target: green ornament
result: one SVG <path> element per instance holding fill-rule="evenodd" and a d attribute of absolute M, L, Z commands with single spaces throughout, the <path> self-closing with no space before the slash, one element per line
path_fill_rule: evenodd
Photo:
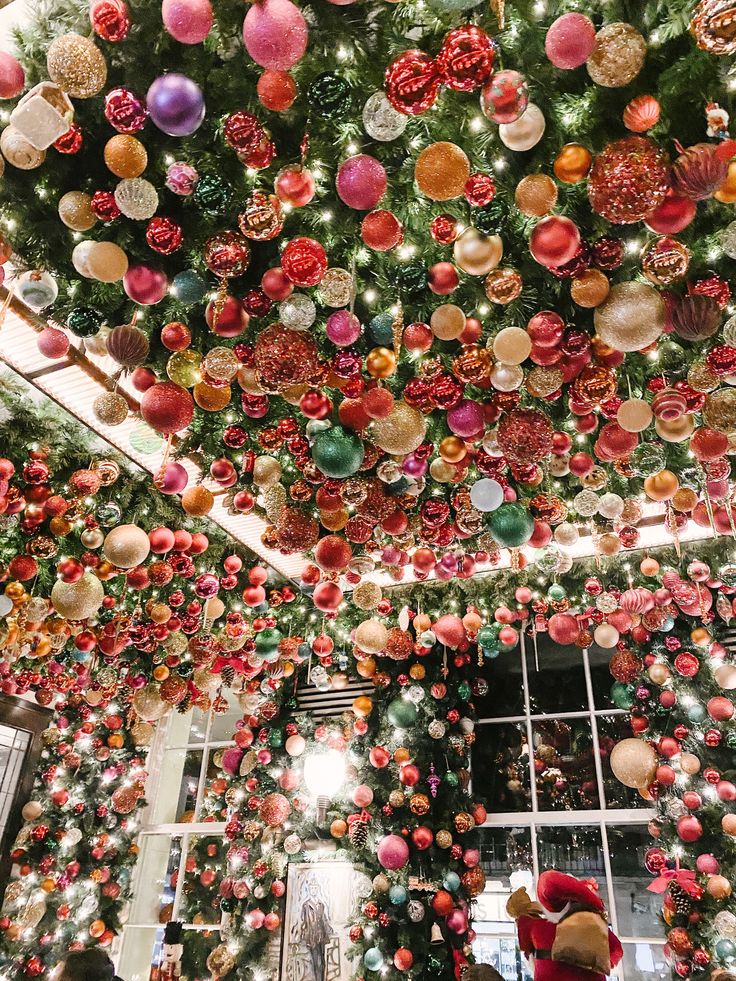
<path fill-rule="evenodd" d="M 122 508 L 114 501 L 109 501 L 100 504 L 95 509 L 94 513 L 95 519 L 102 527 L 111 528 L 118 524 L 121 520 L 122 516 Z"/>
<path fill-rule="evenodd" d="M 699 723 L 704 721 L 706 717 L 706 707 L 700 703 L 694 703 L 687 708 L 687 716 L 690 722 L 695 723 Z"/>
<path fill-rule="evenodd" d="M 628 685 L 621 682 L 615 682 L 611 688 L 611 701 L 618 709 L 630 709 L 634 702 L 635 689 L 633 685 Z"/>
<path fill-rule="evenodd" d="M 381 313 L 372 318 L 369 324 L 369 330 L 372 337 L 376 344 L 389 347 L 393 347 L 393 330 L 394 316 L 389 313 Z"/>
<path fill-rule="evenodd" d="M 327 476 L 333 478 L 344 478 L 350 476 L 358 471 L 363 462 L 365 450 L 362 441 L 356 434 L 347 432 L 340 426 L 334 426 L 318 434 L 312 446 L 312 458 L 317 467 Z"/>
<path fill-rule="evenodd" d="M 458 696 L 461 700 L 467 701 L 471 696 L 472 691 L 469 683 L 465 681 L 459 683 L 457 690 Z"/>
<path fill-rule="evenodd" d="M 418 712 L 416 704 L 408 699 L 400 698 L 396 698 L 389 703 L 386 710 L 388 719 L 392 726 L 402 729 L 409 729 L 416 721 L 418 716 Z"/>
<path fill-rule="evenodd" d="M 427 958 L 427 969 L 430 974 L 441 974 L 443 970 L 443 962 L 441 958 L 434 954 L 430 954 Z"/>
<path fill-rule="evenodd" d="M 203 355 L 192 349 L 185 350 L 174 352 L 169 358 L 166 365 L 166 372 L 170 380 L 184 388 L 191 388 L 203 381 L 203 371 L 201 367 Z"/>
<path fill-rule="evenodd" d="M 206 215 L 216 216 L 222 214 L 227 208 L 231 198 L 232 190 L 229 184 L 216 174 L 202 174 L 198 180 L 192 198 L 195 205 Z"/>
<path fill-rule="evenodd" d="M 170 291 L 171 295 L 179 302 L 185 305 L 191 305 L 197 303 L 203 299 L 208 289 L 207 284 L 197 271 L 191 269 L 182 271 L 173 278 Z"/>
<path fill-rule="evenodd" d="M 499 228 L 499 224 L 498 217 L 492 209 L 485 208 L 473 210 L 472 225 L 479 231 L 486 235 L 498 234 Z"/>
<path fill-rule="evenodd" d="M 561 584 L 552 584 L 547 591 L 547 598 L 553 601 L 559 601 L 567 597 L 567 592 Z"/>
<path fill-rule="evenodd" d="M 349 83 L 341 76 L 332 72 L 324 72 L 314 78 L 307 90 L 307 98 L 311 106 L 323 117 L 329 119 L 337 119 L 346 115 L 350 108 L 350 97 L 351 91 Z"/>
<path fill-rule="evenodd" d="M 657 473 L 665 468 L 666 460 L 664 449 L 657 443 L 641 443 L 632 450 L 629 459 L 629 463 L 635 476 L 644 477 Z"/>
<path fill-rule="evenodd" d="M 731 730 L 726 734 L 725 741 L 728 748 L 732 749 L 736 749 L 736 730 Z"/>
<path fill-rule="evenodd" d="M 719 960 L 726 962 L 732 960 L 736 955 L 736 944 L 731 940 L 727 938 L 721 938 L 715 945 L 715 952 Z"/>
<path fill-rule="evenodd" d="M 93 308 L 84 306 L 80 306 L 71 310 L 67 318 L 66 326 L 76 335 L 80 337 L 90 337 L 96 334 L 100 329 L 104 322 L 104 317 L 100 312 Z"/>
<path fill-rule="evenodd" d="M 400 291 L 410 294 L 421 292 L 427 288 L 427 271 L 425 266 L 421 265 L 410 265 L 398 270 L 398 280 Z"/>
<path fill-rule="evenodd" d="M 284 736 L 283 731 L 277 728 L 269 729 L 268 740 L 268 744 L 274 748 L 280 748 L 284 742 Z"/>
<path fill-rule="evenodd" d="M 664 340 L 657 344 L 657 361 L 652 364 L 651 372 L 652 376 L 659 376 L 664 372 L 671 374 L 683 375 L 687 372 L 690 361 L 681 345 L 671 340 Z"/>
<path fill-rule="evenodd" d="M 448 771 L 444 775 L 443 779 L 446 784 L 451 787 L 457 787 L 459 783 L 459 779 L 457 774 L 453 771 Z"/>
<path fill-rule="evenodd" d="M 521 546 L 529 540 L 533 532 L 534 526 L 534 520 L 531 514 L 522 504 L 514 502 L 508 502 L 503 504 L 489 515 L 488 524 L 489 531 L 500 546 L 511 548 Z"/>
<path fill-rule="evenodd" d="M 277 648 L 283 636 L 279 630 L 275 628 L 266 628 L 255 635 L 255 646 L 257 651 L 262 654 L 271 652 Z"/>
<path fill-rule="evenodd" d="M 478 630 L 477 641 L 480 646 L 485 648 L 496 642 L 497 634 L 491 625 L 485 625 Z"/>

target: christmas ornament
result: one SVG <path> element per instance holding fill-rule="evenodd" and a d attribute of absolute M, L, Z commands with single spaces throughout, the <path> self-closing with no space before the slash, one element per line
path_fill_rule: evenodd
<path fill-rule="evenodd" d="M 530 102 L 523 114 L 513 122 L 499 124 L 499 138 L 506 147 L 514 151 L 526 151 L 531 149 L 539 143 L 545 131 L 546 123 L 543 113 L 536 105 Z"/>
<path fill-rule="evenodd" d="M 415 179 L 420 191 L 432 200 L 443 201 L 461 196 L 470 173 L 470 165 L 467 157 L 463 150 L 455 144 L 446 142 L 438 142 L 426 147 L 419 155 L 415 164 Z"/>
<path fill-rule="evenodd" d="M 191 135 L 198 129 L 204 119 L 205 111 L 204 97 L 200 88 L 195 82 L 183 74 L 171 72 L 161 76 L 152 83 L 147 92 L 146 101 L 149 114 L 154 124 L 167 135 L 179 137 Z"/>
<path fill-rule="evenodd" d="M 390 63 L 386 69 L 384 80 L 387 99 L 396 111 L 405 115 L 418 115 L 428 110 L 434 103 L 439 93 L 442 81 L 438 67 L 430 56 L 419 50 L 410 50 L 402 53 Z"/>
<path fill-rule="evenodd" d="M 71 98 L 88 99 L 99 93 L 104 86 L 107 78 L 107 65 L 102 53 L 92 40 L 75 33 L 70 33 L 56 37 L 47 50 L 47 69 L 50 80 L 58 84 Z"/>
<path fill-rule="evenodd" d="M 610 144 L 595 159 L 588 181 L 588 194 L 591 205 L 596 212 L 614 223 L 627 223 L 641 220 L 664 202 L 669 182 L 669 168 L 666 154 L 646 137 L 631 136 Z"/>
<path fill-rule="evenodd" d="M 594 48 L 586 62 L 587 70 L 593 82 L 604 87 L 621 87 L 630 83 L 641 71 L 646 57 L 647 45 L 643 37 L 632 25 L 622 22 L 615 22 L 606 25 L 597 33 Z"/>
<path fill-rule="evenodd" d="M 595 327 L 603 342 L 615 350 L 624 352 L 637 351 L 656 341 L 664 329 L 666 321 L 666 309 L 658 292 L 651 286 L 635 282 L 614 284 L 605 302 L 595 309 L 594 316 Z"/>

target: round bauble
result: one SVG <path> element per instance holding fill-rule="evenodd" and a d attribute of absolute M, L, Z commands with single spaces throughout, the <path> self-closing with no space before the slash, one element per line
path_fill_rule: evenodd
<path fill-rule="evenodd" d="M 129 298 L 135 302 L 144 305 L 154 305 L 162 300 L 167 293 L 168 281 L 165 273 L 160 269 L 145 263 L 130 265 L 123 279 L 123 287 Z"/>
<path fill-rule="evenodd" d="M 82 620 L 92 616 L 98 611 L 104 599 L 104 589 L 99 579 L 91 573 L 85 572 L 77 582 L 67 583 L 62 580 L 57 580 L 52 589 L 50 598 L 55 611 L 61 617 L 71 620 Z"/>
<path fill-rule="evenodd" d="M 589 75 L 595 83 L 604 87 L 622 87 L 632 81 L 641 71 L 646 57 L 647 43 L 640 33 L 630 24 L 622 22 L 615 22 L 606 25 L 596 35 L 595 46 L 586 63 Z"/>
<path fill-rule="evenodd" d="M 25 83 L 25 74 L 23 68 L 16 58 L 9 53 L 0 51 L 0 99 L 12 99 L 17 97 L 23 90 Z"/>
<path fill-rule="evenodd" d="M 338 169 L 336 180 L 336 187 L 338 195 L 345 205 L 354 209 L 367 211 L 375 208 L 385 193 L 387 185 L 386 171 L 381 163 L 374 157 L 367 154 L 358 154 L 345 160 Z"/>
<path fill-rule="evenodd" d="M 513 122 L 499 125 L 499 138 L 504 145 L 511 150 L 521 152 L 529 150 L 538 144 L 544 133 L 546 126 L 546 122 L 543 114 L 539 107 L 530 102 L 526 110 L 520 118 Z"/>
<path fill-rule="evenodd" d="M 650 404 L 642 399 L 630 398 L 622 403 L 617 412 L 617 421 L 623 430 L 630 432 L 641 432 L 651 425 L 653 418 L 653 413 Z"/>
<path fill-rule="evenodd" d="M 198 84 L 188 77 L 180 73 L 170 72 L 159 77 L 149 87 L 146 98 L 148 110 L 152 121 L 160 130 L 170 136 L 182 137 L 191 135 L 198 129 L 204 119 L 205 107 L 203 94 Z"/>
<path fill-rule="evenodd" d="M 486 235 L 469 226 L 455 241 L 453 247 L 453 257 L 456 265 L 466 273 L 477 276 L 486 275 L 498 266 L 503 255 L 503 244 L 499 235 Z"/>
<path fill-rule="evenodd" d="M 387 417 L 374 421 L 372 429 L 372 436 L 374 444 L 389 454 L 401 456 L 411 453 L 421 444 L 425 436 L 427 424 L 424 416 L 420 411 L 405 402 L 401 401 L 396 403 L 392 411 Z"/>
<path fill-rule="evenodd" d="M 74 33 L 68 33 L 58 37 L 52 42 L 47 51 L 47 69 L 49 78 L 60 86 L 70 98 L 86 99 L 97 95 L 103 88 L 107 79 L 107 65 L 103 54 L 91 39 Z"/>
<path fill-rule="evenodd" d="M 264 0 L 250 5 L 243 24 L 243 40 L 249 55 L 260 66 L 267 69 L 287 71 L 299 61 L 306 50 L 308 37 L 307 24 L 299 8 L 289 0 Z"/>
<path fill-rule="evenodd" d="M 579 229 L 573 221 L 563 216 L 552 215 L 539 221 L 532 231 L 529 244 L 530 250 L 536 261 L 549 268 L 554 268 L 566 264 L 576 255 L 581 242 Z"/>
<path fill-rule="evenodd" d="M 650 744 L 642 740 L 634 738 L 627 738 L 616 744 L 610 754 L 610 765 L 615 777 L 625 786 L 636 789 L 646 787 L 653 781 L 657 765 L 657 754 Z"/>
<path fill-rule="evenodd" d="M 518 547 L 529 541 L 534 530 L 534 520 L 531 514 L 522 504 L 508 501 L 492 512 L 488 521 L 488 530 L 498 544 L 504 547 L 513 548 Z"/>
<path fill-rule="evenodd" d="M 453 143 L 441 141 L 430 145 L 420 152 L 415 165 L 415 179 L 420 191 L 432 200 L 441 201 L 453 199 L 462 195 L 467 181 L 470 175 L 470 164 L 466 154 L 460 147 Z"/>
<path fill-rule="evenodd" d="M 558 194 L 556 186 L 552 178 L 544 174 L 532 174 L 525 177 L 520 181 L 515 190 L 515 205 L 525 215 L 531 217 L 541 217 L 548 214 L 556 204 Z"/>
<path fill-rule="evenodd" d="M 493 338 L 493 354 L 500 363 L 511 365 L 520 365 L 526 360 L 532 350 L 532 342 L 528 332 L 518 327 L 505 327 Z"/>
<path fill-rule="evenodd" d="M 339 426 L 334 426 L 329 429 L 323 431 L 318 434 L 312 446 L 312 458 L 317 466 L 326 476 L 334 478 L 344 478 L 353 474 L 358 471 L 363 462 L 364 456 L 364 446 L 359 436 L 346 430 Z"/>
<path fill-rule="evenodd" d="M 382 622 L 376 619 L 369 619 L 359 624 L 355 630 L 355 644 L 364 652 L 370 654 L 377 654 L 384 651 L 388 642 L 388 631 Z"/>
<path fill-rule="evenodd" d="M 140 565 L 147 557 L 150 551 L 150 541 L 147 533 L 136 525 L 126 524 L 114 528 L 106 535 L 103 546 L 103 552 L 108 561 L 117 568 L 130 569 Z"/>
<path fill-rule="evenodd" d="M 128 258 L 125 252 L 114 242 L 103 241 L 91 243 L 86 258 L 86 267 L 88 276 L 100 282 L 108 283 L 117 282 L 123 279 L 128 269 Z"/>
<path fill-rule="evenodd" d="M 209 0 L 163 0 L 161 10 L 164 27 L 173 38 L 181 43 L 191 45 L 200 43 L 205 40 L 211 29 L 213 22 L 213 13 Z"/>
<path fill-rule="evenodd" d="M 595 327 L 602 341 L 615 350 L 627 353 L 641 350 L 657 340 L 665 328 L 667 320 L 666 308 L 658 291 L 651 286 L 640 282 L 625 282 L 616 284 L 612 287 L 606 300 L 595 309 L 594 316 Z"/>
<path fill-rule="evenodd" d="M 670 181 L 669 159 L 665 151 L 647 137 L 629 136 L 608 144 L 595 160 L 588 179 L 588 196 L 593 210 L 613 223 L 630 223 L 642 220 L 664 203 Z"/>
<path fill-rule="evenodd" d="M 162 382 L 152 385 L 143 395 L 140 402 L 140 411 L 145 422 L 155 430 L 163 435 L 169 435 L 187 428 L 192 420 L 194 413 L 194 406 L 192 398 L 188 391 L 184 388 L 171 382 Z"/>
<path fill-rule="evenodd" d="M 557 68 L 567 70 L 576 68 L 584 64 L 594 50 L 596 42 L 595 26 L 588 17 L 579 13 L 567 13 L 557 18 L 548 29 L 545 39 L 545 51 L 551 63 Z"/>
<path fill-rule="evenodd" d="M 109 139 L 105 146 L 104 153 L 105 164 L 111 172 L 119 178 L 128 179 L 139 177 L 146 168 L 148 161 L 147 151 L 142 143 L 132 135 L 119 134 Z"/>
<path fill-rule="evenodd" d="M 71 191 L 64 194 L 59 201 L 58 208 L 59 216 L 64 225 L 75 231 L 82 232 L 86 231 L 93 227 L 97 219 L 91 208 L 91 200 L 90 196 L 80 191 Z"/>

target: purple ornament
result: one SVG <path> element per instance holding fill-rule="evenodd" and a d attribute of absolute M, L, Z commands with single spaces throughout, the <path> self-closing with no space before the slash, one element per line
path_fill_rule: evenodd
<path fill-rule="evenodd" d="M 428 463 L 426 459 L 418 458 L 414 454 L 410 454 L 403 459 L 402 468 L 405 473 L 413 477 L 419 477 L 424 475 L 428 468 Z"/>
<path fill-rule="evenodd" d="M 157 489 L 164 494 L 177 494 L 182 492 L 186 488 L 189 477 L 185 468 L 180 464 L 176 462 L 168 462 L 165 467 L 161 478 L 156 480 Z"/>
<path fill-rule="evenodd" d="M 167 293 L 168 283 L 166 275 L 161 269 L 144 263 L 130 266 L 123 278 L 123 286 L 128 297 L 135 302 L 144 305 L 152 305 L 161 301 Z"/>
<path fill-rule="evenodd" d="M 339 310 L 329 316 L 326 323 L 326 335 L 336 346 L 346 347 L 354 343 L 360 335 L 361 329 L 360 322 L 356 316 L 347 310 Z"/>
<path fill-rule="evenodd" d="M 484 429 L 484 417 L 482 408 L 478 403 L 468 399 L 463 399 L 447 412 L 447 422 L 450 429 L 455 435 L 461 438 L 469 438 L 478 435 Z"/>
<path fill-rule="evenodd" d="M 152 120 L 157 127 L 169 136 L 183 137 L 193 134 L 202 123 L 205 113 L 205 104 L 201 89 L 193 80 L 184 75 L 172 72 L 161 76 L 152 83 L 147 92 L 148 111 Z"/>
<path fill-rule="evenodd" d="M 199 175 L 195 168 L 186 162 L 178 161 L 170 165 L 167 170 L 166 179 L 166 185 L 169 190 L 180 196 L 188 196 L 192 194 L 195 188 Z"/>
<path fill-rule="evenodd" d="M 556 19 L 548 30 L 545 40 L 545 50 L 548 58 L 555 67 L 566 70 L 576 68 L 585 63 L 595 47 L 596 34 L 594 25 L 588 17 L 579 13 L 566 13 Z"/>
<path fill-rule="evenodd" d="M 387 179 L 384 167 L 376 158 L 366 154 L 359 154 L 344 161 L 337 172 L 336 187 L 339 196 L 346 205 L 357 210 L 370 210 L 376 207 L 386 191 Z"/>

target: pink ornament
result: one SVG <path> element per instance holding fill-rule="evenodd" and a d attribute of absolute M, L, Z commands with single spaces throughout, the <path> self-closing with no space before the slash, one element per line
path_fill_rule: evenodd
<path fill-rule="evenodd" d="M 577 13 L 567 13 L 557 18 L 549 28 L 545 40 L 545 51 L 552 64 L 559 69 L 574 69 L 584 64 L 595 47 L 596 33 L 593 23 L 587 16 Z"/>
<path fill-rule="evenodd" d="M 307 24 L 299 8 L 289 0 L 262 0 L 251 5 L 246 15 L 243 26 L 243 38 L 246 49 L 251 58 L 260 66 L 267 69 L 288 71 L 301 59 L 306 50 L 308 38 Z"/>
<path fill-rule="evenodd" d="M 469 848 L 464 851 L 462 856 L 464 864 L 469 868 L 476 867 L 480 861 L 480 853 L 478 849 L 473 848 Z"/>
<path fill-rule="evenodd" d="M 563 646 L 573 644 L 579 635 L 580 631 L 580 626 L 576 617 L 568 613 L 556 613 L 549 619 L 548 628 L 550 637 L 554 642 Z"/>
<path fill-rule="evenodd" d="M 484 415 L 482 406 L 478 403 L 468 399 L 463 399 L 447 412 L 447 422 L 450 429 L 455 435 L 464 438 L 475 437 L 484 430 Z"/>
<path fill-rule="evenodd" d="M 25 83 L 25 77 L 24 70 L 20 63 L 9 53 L 0 51 L 0 99 L 9 99 L 17 97 L 23 90 Z"/>
<path fill-rule="evenodd" d="M 177 494 L 182 492 L 186 488 L 189 477 L 185 468 L 180 464 L 176 462 L 168 462 L 161 479 L 156 481 L 157 488 L 161 493 L 168 494 Z"/>
<path fill-rule="evenodd" d="M 703 835 L 703 828 L 699 819 L 692 815 L 687 815 L 678 819 L 676 826 L 678 836 L 683 842 L 690 843 L 698 840 Z"/>
<path fill-rule="evenodd" d="M 326 335 L 336 346 L 345 347 L 351 345 L 359 338 L 361 331 L 360 320 L 348 310 L 339 310 L 329 316 L 326 323 Z"/>
<path fill-rule="evenodd" d="M 162 16 L 164 27 L 173 38 L 181 43 L 191 45 L 203 42 L 211 30 L 213 19 L 212 9 L 209 0 L 163 0 L 162 7 Z"/>
<path fill-rule="evenodd" d="M 397 870 L 402 868 L 407 864 L 409 856 L 409 847 L 403 837 L 395 834 L 391 834 L 384 837 L 379 843 L 377 849 L 377 855 L 379 862 L 385 869 L 392 870 Z"/>
<path fill-rule="evenodd" d="M 648 215 L 645 220 L 645 225 L 653 231 L 662 234 L 675 234 L 681 231 L 691 223 L 697 211 L 697 202 L 677 195 L 670 190 L 661 205 Z"/>
<path fill-rule="evenodd" d="M 247 913 L 245 918 L 248 926 L 252 929 L 259 929 L 264 926 L 265 915 L 261 909 L 253 909 Z"/>
<path fill-rule="evenodd" d="M 374 796 L 373 791 L 369 786 L 362 784 L 355 788 L 352 795 L 353 803 L 358 807 L 364 808 L 369 806 L 372 802 Z"/>
<path fill-rule="evenodd" d="M 580 246 L 580 233 L 576 223 L 563 216 L 553 215 L 541 220 L 534 228 L 531 235 L 529 244 L 532 255 L 538 263 L 549 268 L 556 268 L 570 261 L 576 254 Z"/>
<path fill-rule="evenodd" d="M 734 714 L 734 706 L 732 701 L 724 696 L 714 696 L 707 701 L 707 711 L 709 716 L 715 721 L 726 721 L 732 718 Z"/>
<path fill-rule="evenodd" d="M 432 629 L 439 642 L 453 649 L 455 649 L 466 640 L 466 632 L 461 618 L 453 614 L 446 614 L 442 616 L 433 624 Z"/>
<path fill-rule="evenodd" d="M 720 868 L 719 863 L 713 855 L 708 853 L 703 853 L 696 858 L 696 867 L 699 872 L 710 875 L 717 874 Z"/>
<path fill-rule="evenodd" d="M 293 769 L 285 769 L 280 776 L 278 780 L 279 785 L 283 790 L 292 791 L 298 787 L 300 783 L 300 777 L 298 772 Z"/>
<path fill-rule="evenodd" d="M 376 207 L 386 191 L 387 179 L 384 167 L 376 158 L 366 154 L 359 154 L 345 160 L 339 168 L 336 179 L 336 187 L 339 197 L 347 206 L 355 209 L 368 211 Z"/>
<path fill-rule="evenodd" d="M 446 918 L 446 922 L 448 929 L 457 934 L 464 933 L 467 928 L 467 916 L 463 909 L 455 908 L 450 911 Z"/>
<path fill-rule="evenodd" d="M 161 301 L 167 293 L 168 285 L 168 280 L 165 273 L 160 269 L 145 263 L 130 265 L 123 278 L 123 287 L 129 298 L 135 302 L 144 305 L 153 305 Z"/>
<path fill-rule="evenodd" d="M 726 802 L 731 802 L 736 800 L 736 786 L 732 781 L 722 780 L 716 784 L 716 791 L 720 800 Z"/>
<path fill-rule="evenodd" d="M 231 775 L 236 775 L 238 771 L 243 754 L 242 750 L 237 746 L 228 748 L 223 752 L 222 763 L 222 769 L 227 773 Z"/>
<path fill-rule="evenodd" d="M 316 608 L 324 612 L 331 612 L 337 609 L 342 601 L 343 597 L 342 589 L 334 583 L 328 582 L 318 583 L 313 594 L 313 601 Z"/>
<path fill-rule="evenodd" d="M 188 196 L 193 193 L 198 179 L 198 173 L 194 167 L 185 162 L 174 162 L 168 167 L 166 177 L 166 185 L 169 190 L 180 196 Z"/>
<path fill-rule="evenodd" d="M 274 912 L 268 912 L 264 918 L 264 926 L 266 930 L 273 931 L 279 927 L 281 921 L 279 915 Z"/>
<path fill-rule="evenodd" d="M 70 342 L 65 332 L 57 328 L 46 326 L 37 337 L 37 342 L 38 350 L 46 357 L 52 359 L 57 359 L 63 357 L 68 351 L 70 346 Z"/>

